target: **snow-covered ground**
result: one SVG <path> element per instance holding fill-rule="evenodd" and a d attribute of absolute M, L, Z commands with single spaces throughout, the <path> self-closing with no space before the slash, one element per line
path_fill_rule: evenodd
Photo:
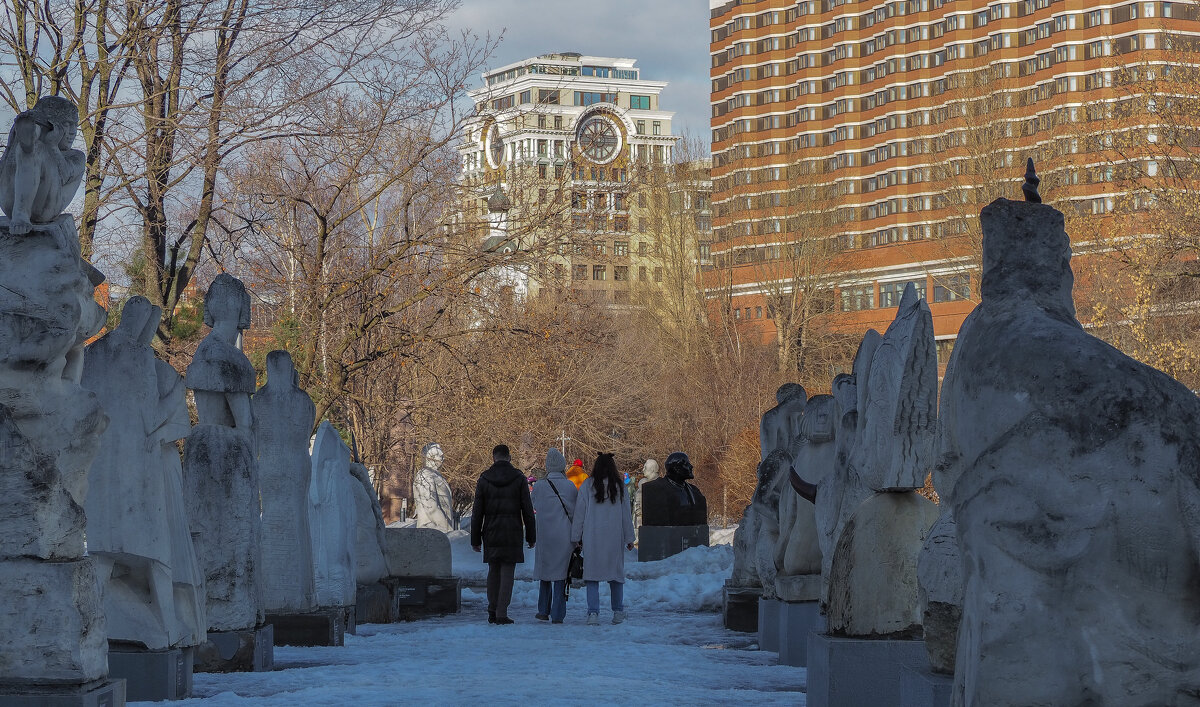
<path fill-rule="evenodd" d="M 694 549 L 652 564 L 627 561 L 626 606 L 628 618 L 624 624 L 611 626 L 606 587 L 601 589 L 602 625 L 586 627 L 583 589 L 573 589 L 565 625 L 534 621 L 538 585 L 528 580 L 531 562 L 519 567 L 510 616 L 518 622 L 511 626 L 487 625 L 483 589 L 464 589 L 462 614 L 406 624 L 359 626 L 359 636 L 347 636 L 345 647 L 275 648 L 276 670 L 268 673 L 196 674 L 194 699 L 175 704 L 202 707 L 225 705 L 328 705 L 362 707 L 408 704 L 622 704 L 708 705 L 738 703 L 804 705 L 805 669 L 775 665 L 775 653 L 758 652 L 754 636 L 725 631 L 720 616 L 721 585 L 731 569 L 732 551 L 728 545 Z M 453 537 L 455 574 L 482 580 L 484 566 L 463 537 Z"/>

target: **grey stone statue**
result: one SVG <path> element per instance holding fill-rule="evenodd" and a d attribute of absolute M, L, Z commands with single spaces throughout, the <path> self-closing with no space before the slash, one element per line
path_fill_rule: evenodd
<path fill-rule="evenodd" d="M 765 460 L 774 449 L 788 449 L 799 433 L 801 420 L 807 400 L 806 390 L 800 385 L 795 383 L 786 383 L 778 388 L 776 395 L 777 405 L 764 413 L 760 421 L 760 459 Z"/>
<path fill-rule="evenodd" d="M 378 496 L 366 467 L 357 461 L 352 461 L 349 467 L 350 474 L 353 478 L 351 485 L 354 489 L 356 533 L 355 549 L 356 579 L 359 586 L 379 581 L 389 574 L 383 550 L 385 539 L 385 525 Z"/>
<path fill-rule="evenodd" d="M 241 282 L 226 273 L 215 278 L 205 297 L 204 321 L 212 329 L 199 346 L 186 374 L 186 385 L 193 390 L 199 421 L 187 438 L 183 465 L 188 514 L 199 559 L 205 574 L 207 615 L 210 631 L 235 631 L 253 628 L 261 623 L 264 614 L 261 602 L 261 545 L 260 492 L 256 459 L 254 455 L 251 399 L 256 380 L 254 369 L 238 346 L 241 331 L 250 325 L 250 298 Z"/>
<path fill-rule="evenodd" d="M 312 475 L 309 486 L 310 536 L 312 540 L 316 604 L 322 607 L 350 606 L 355 603 L 357 574 L 355 550 L 357 536 L 355 488 L 360 483 L 350 475 L 351 451 L 328 420 L 322 420 L 314 438 L 312 452 Z"/>
<path fill-rule="evenodd" d="M 416 517 L 416 527 L 437 529 L 448 532 L 454 528 L 452 497 L 450 486 L 440 471 L 445 456 L 440 445 L 435 442 L 426 445 L 422 451 L 422 468 L 414 475 L 413 494 Z"/>
<path fill-rule="evenodd" d="M 51 224 L 64 211 L 74 197 L 84 173 L 86 156 L 83 152 L 72 148 L 79 118 L 77 107 L 66 99 L 56 96 L 39 98 L 33 109 L 18 114 L 10 131 L 7 148 L 0 160 L 0 207 L 9 218 L 8 231 L 14 235 L 24 235 L 37 225 Z"/>
<path fill-rule="evenodd" d="M 71 217 L 60 212 L 73 195 L 77 182 L 59 176 L 57 186 L 45 177 L 59 171 L 53 162 L 65 156 L 58 132 L 73 131 L 79 115 L 69 103 L 43 99 L 39 109 L 18 118 L 0 162 L 0 203 L 11 218 L 0 224 L 0 363 L 0 481 L 0 624 L 5 630 L 0 646 L 0 684 L 80 686 L 105 679 L 107 672 L 107 637 L 94 559 L 85 555 L 84 543 L 87 476 L 109 420 L 96 395 L 78 385 L 83 341 L 101 331 L 106 313 L 93 299 L 95 285 L 104 278 L 79 258 L 78 237 Z M 38 195 L 54 185 L 54 199 Z"/>
<path fill-rule="evenodd" d="M 195 612 L 194 597 L 181 597 L 189 605 L 175 608 L 175 562 L 186 565 L 178 569 L 189 576 L 195 572 L 195 558 L 185 518 L 169 515 L 183 509 L 182 489 L 174 477 L 179 463 L 174 441 L 187 434 L 186 407 L 181 430 L 174 411 L 161 398 L 158 362 L 151 345 L 162 311 L 143 297 L 135 296 L 126 301 L 118 328 L 87 347 L 82 384 L 97 394 L 111 418 L 90 472 L 90 490 L 86 502 L 88 551 L 97 561 L 110 640 L 132 643 L 153 650 L 197 644 L 196 628 L 186 616 Z M 163 458 L 162 435 L 170 438 L 175 463 Z M 176 384 L 180 376 L 172 370 Z"/>
<path fill-rule="evenodd" d="M 779 536 L 775 547 L 776 593 L 785 601 L 809 601 L 818 599 L 820 590 L 821 556 L 814 506 L 793 488 L 792 479 L 797 476 L 811 484 L 819 484 L 832 470 L 835 463 L 836 446 L 835 442 L 836 404 L 832 395 L 815 395 L 807 402 L 796 443 L 792 447 L 792 469 L 787 471 L 786 485 L 780 485 L 779 518 Z"/>
<path fill-rule="evenodd" d="M 312 470 L 308 445 L 315 421 L 315 407 L 310 397 L 295 383 L 296 371 L 289 352 L 278 350 L 267 354 L 267 381 L 252 397 L 255 448 L 258 464 L 262 502 L 262 593 L 265 612 L 271 614 L 290 614 L 307 612 L 316 608 L 315 591 L 308 512 L 308 491 Z"/>
<path fill-rule="evenodd" d="M 982 210 L 983 258 L 981 302 L 963 324 L 943 386 L 939 440 L 941 481 L 956 521 L 965 581 L 955 669 L 956 704 L 1001 707 L 1021 705 L 1178 705 L 1195 703 L 1200 692 L 1200 594 L 1197 590 L 1200 562 L 1200 399 L 1183 385 L 1087 334 L 1076 319 L 1072 299 L 1071 247 L 1062 213 L 1047 205 L 997 199 Z"/>
<path fill-rule="evenodd" d="M 634 522 L 635 528 L 640 527 L 643 521 L 642 514 L 642 498 L 643 494 L 642 489 L 643 485 L 659 478 L 660 472 L 659 466 L 656 460 L 648 459 L 644 464 L 642 474 L 642 478 L 638 480 L 633 503 Z"/>

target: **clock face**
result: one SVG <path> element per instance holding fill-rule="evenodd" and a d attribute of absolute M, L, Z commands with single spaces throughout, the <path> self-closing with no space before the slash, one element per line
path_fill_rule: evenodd
<path fill-rule="evenodd" d="M 499 167 L 502 162 L 504 155 L 504 144 L 497 125 L 493 125 L 489 131 L 488 146 L 490 161 L 493 168 Z"/>
<path fill-rule="evenodd" d="M 612 161 L 615 157 L 620 146 L 620 135 L 616 127 L 611 120 L 602 116 L 594 115 L 583 122 L 578 131 L 578 141 L 582 154 L 593 162 L 600 164 Z"/>

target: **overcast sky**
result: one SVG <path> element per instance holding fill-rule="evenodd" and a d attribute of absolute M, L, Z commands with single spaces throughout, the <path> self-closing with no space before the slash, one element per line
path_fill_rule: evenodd
<path fill-rule="evenodd" d="M 478 34 L 503 32 L 503 39 L 488 66 L 496 67 L 546 53 L 573 51 L 588 55 L 634 58 L 644 79 L 670 82 L 661 95 L 661 108 L 676 111 L 674 132 L 698 137 L 707 146 L 709 133 L 708 4 L 703 0 L 463 0 L 460 10 L 451 18 L 451 26 L 473 30 Z M 471 87 L 481 85 L 478 77 Z"/>

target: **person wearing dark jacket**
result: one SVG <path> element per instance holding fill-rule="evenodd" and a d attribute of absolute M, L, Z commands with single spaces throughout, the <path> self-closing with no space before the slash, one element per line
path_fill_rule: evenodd
<path fill-rule="evenodd" d="M 529 548 L 535 548 L 536 532 L 534 513 L 526 477 L 510 463 L 510 452 L 506 445 L 498 445 L 493 450 L 493 465 L 481 474 L 476 486 L 471 523 L 471 545 L 476 552 L 483 551 L 483 559 L 488 565 L 487 591 L 489 623 L 505 625 L 515 623 L 507 615 L 513 587 L 515 564 L 524 562 L 522 535 Z"/>

